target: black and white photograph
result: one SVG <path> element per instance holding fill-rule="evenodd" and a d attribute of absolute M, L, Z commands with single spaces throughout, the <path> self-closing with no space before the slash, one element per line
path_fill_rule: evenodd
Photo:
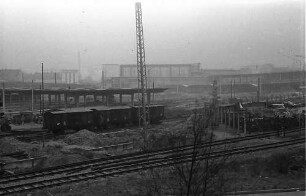
<path fill-rule="evenodd" d="M 305 130 L 306 105 L 305 0 L 0 0 L 0 195 L 17 196 L 245 196 L 304 196 L 306 175 Z"/>

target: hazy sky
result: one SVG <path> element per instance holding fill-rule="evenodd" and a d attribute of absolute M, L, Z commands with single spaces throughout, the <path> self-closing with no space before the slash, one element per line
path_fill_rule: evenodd
<path fill-rule="evenodd" d="M 193 63 L 200 62 L 203 68 L 223 68 L 234 69 L 246 65 L 272 63 L 278 66 L 286 66 L 295 64 L 292 60 L 278 54 L 279 51 L 286 54 L 303 54 L 305 42 L 304 19 L 305 9 L 303 0 L 171 0 L 142 0 L 142 4 L 146 59 L 146 63 Z M 77 54 L 79 50 L 81 54 L 82 73 L 94 72 L 102 64 L 117 64 L 136 63 L 135 12 L 135 0 L 0 0 L 0 68 L 19 68 L 29 71 L 39 70 L 42 61 L 47 69 L 77 69 Z"/>

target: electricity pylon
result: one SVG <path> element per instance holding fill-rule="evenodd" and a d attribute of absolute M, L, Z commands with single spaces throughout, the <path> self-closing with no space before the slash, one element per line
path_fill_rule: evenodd
<path fill-rule="evenodd" d="M 139 111 L 139 125 L 143 127 L 144 141 L 146 145 L 147 134 L 146 129 L 148 125 L 150 120 L 149 117 L 149 109 L 147 99 L 146 101 L 147 95 L 147 77 L 145 59 L 144 37 L 143 34 L 142 14 L 141 3 L 137 2 L 135 5 L 136 21 L 136 30 L 137 52 L 137 66 L 138 84 L 138 88 L 139 90 L 138 94 L 139 104 L 140 102 Z"/>

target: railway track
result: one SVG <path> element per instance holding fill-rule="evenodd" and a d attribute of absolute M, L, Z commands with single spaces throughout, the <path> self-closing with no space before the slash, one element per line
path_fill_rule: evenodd
<path fill-rule="evenodd" d="M 0 139 L 6 137 L 27 137 L 44 136 L 42 135 L 48 136 L 51 134 L 49 133 L 45 130 L 41 129 L 25 129 L 23 130 L 19 129 L 18 131 L 14 131 L 7 133 L 2 134 L 0 135 Z"/>
<path fill-rule="evenodd" d="M 132 159 L 123 159 L 120 161 L 108 161 L 92 167 L 89 171 L 87 171 L 80 173 L 72 173 L 67 175 L 55 177 L 47 179 L 38 179 L 37 181 L 29 182 L 19 182 L 19 184 L 8 184 L 5 186 L 0 188 L 0 195 L 4 195 L 17 192 L 28 191 L 49 187 L 58 186 L 63 184 L 83 181 L 98 178 L 117 175 L 143 170 L 160 167 L 163 167 L 178 164 L 189 162 L 192 160 L 192 154 L 184 151 L 183 153 L 174 154 L 172 153 L 162 157 L 149 156 L 141 156 L 137 158 L 135 157 Z M 300 144 L 305 142 L 305 138 L 295 139 L 286 141 L 276 142 L 268 144 L 253 145 L 244 147 L 238 147 L 225 150 L 212 151 L 209 155 L 205 154 L 199 154 L 197 157 L 198 160 L 202 160 L 206 159 L 217 158 L 224 156 L 228 156 L 260 151 L 269 149 L 282 147 L 292 145 Z"/>
<path fill-rule="evenodd" d="M 183 153 L 188 154 L 188 150 L 190 150 L 194 147 L 192 145 L 188 145 L 172 149 L 174 148 L 168 148 L 160 150 L 149 152 L 139 152 L 117 156 L 112 157 L 108 158 L 96 159 L 91 160 L 72 164 L 49 168 L 35 172 L 29 172 L 5 177 L 0 179 L 0 184 L 7 184 L 13 182 L 25 180 L 42 177 L 55 176 L 59 174 L 69 174 L 81 171 L 88 169 L 96 168 L 100 165 L 111 164 L 109 163 L 116 164 L 120 164 L 125 161 L 130 161 L 138 159 L 146 159 L 149 157 L 158 156 L 165 155 L 163 156 L 171 155 L 174 153 Z M 243 137 L 232 138 L 213 142 L 210 144 L 202 144 L 196 147 L 199 148 L 209 145 L 215 146 L 225 144 L 236 143 L 241 141 L 245 141 L 253 139 L 266 137 L 276 135 L 276 132 L 271 132 L 267 133 L 247 136 Z M 301 130 L 289 130 L 285 133 L 291 133 L 296 132 Z"/>
<path fill-rule="evenodd" d="M 92 159 L 87 161 L 79 162 L 74 163 L 61 166 L 52 167 L 44 169 L 39 171 L 33 172 L 29 172 L 0 178 L 0 184 L 7 183 L 20 180 L 24 180 L 29 179 L 34 177 L 49 176 L 55 175 L 59 173 L 72 172 L 76 170 L 85 170 L 100 164 L 106 161 L 115 161 L 119 162 L 123 160 L 133 159 L 138 158 L 151 156 L 164 155 L 180 152 L 191 150 L 193 149 L 193 145 L 187 145 L 174 148 L 173 147 L 165 148 L 148 152 L 138 152 L 120 155 L 104 158 Z M 253 135 L 248 135 L 248 136 L 232 138 L 214 141 L 210 143 L 203 143 L 197 146 L 197 148 L 201 148 L 209 146 L 218 146 L 228 144 L 232 144 L 240 142 L 245 141 L 272 136 L 278 134 L 278 132 L 269 132 L 261 134 Z M 294 129 L 292 130 L 287 130 L 286 132 L 287 134 L 294 133 L 300 131 L 299 129 Z"/>

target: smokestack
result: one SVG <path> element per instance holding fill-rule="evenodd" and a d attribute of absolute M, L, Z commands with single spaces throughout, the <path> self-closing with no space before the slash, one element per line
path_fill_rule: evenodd
<path fill-rule="evenodd" d="M 81 60 L 80 51 L 78 51 L 78 72 L 79 70 L 78 77 L 79 82 L 81 79 Z"/>
<path fill-rule="evenodd" d="M 261 92 L 261 81 L 259 76 L 258 80 L 258 84 L 257 97 L 257 102 L 261 101 L 260 100 Z"/>

